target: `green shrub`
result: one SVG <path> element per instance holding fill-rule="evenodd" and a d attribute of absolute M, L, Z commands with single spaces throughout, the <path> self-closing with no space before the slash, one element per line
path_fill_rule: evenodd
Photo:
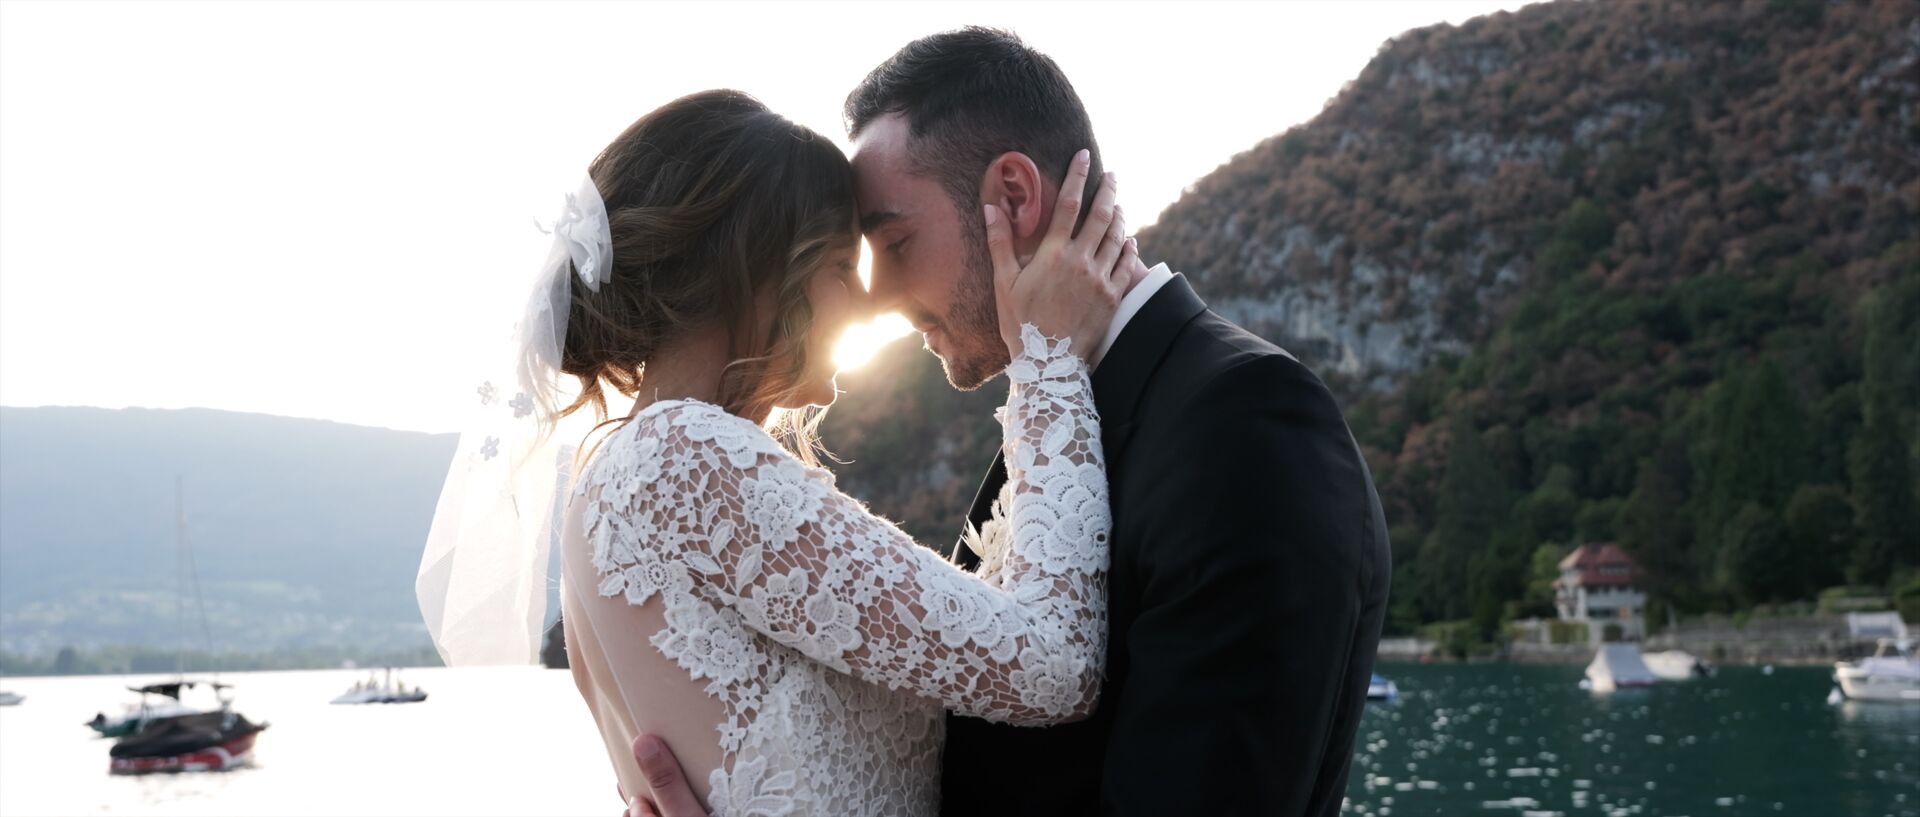
<path fill-rule="evenodd" d="M 1589 626 L 1582 622 L 1554 620 L 1549 623 L 1549 638 L 1552 644 L 1585 644 L 1589 639 Z"/>
<path fill-rule="evenodd" d="M 1894 603 L 1902 619 L 1907 622 L 1914 623 L 1920 623 L 1920 576 L 1916 576 L 1898 589 L 1894 596 Z"/>

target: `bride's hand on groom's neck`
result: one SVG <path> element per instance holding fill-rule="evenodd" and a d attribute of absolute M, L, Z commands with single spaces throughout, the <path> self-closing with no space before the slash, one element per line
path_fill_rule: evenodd
<path fill-rule="evenodd" d="M 996 205 L 986 203 L 983 215 L 993 267 L 999 328 L 1012 356 L 1021 355 L 1021 326 L 1031 324 L 1049 338 L 1071 337 L 1071 351 L 1085 358 L 1105 336 L 1121 297 L 1134 280 L 1129 272 L 1138 265 L 1137 244 L 1126 236 L 1124 216 L 1116 202 L 1117 185 L 1112 173 L 1104 175 L 1077 235 L 1073 233 L 1090 169 L 1090 151 L 1076 154 L 1061 185 L 1042 242 L 1024 264 L 1015 252 L 1012 219 Z"/>

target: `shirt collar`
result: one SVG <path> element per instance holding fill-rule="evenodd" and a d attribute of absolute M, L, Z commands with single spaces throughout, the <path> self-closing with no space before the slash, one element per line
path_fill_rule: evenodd
<path fill-rule="evenodd" d="M 1124 295 L 1103 339 L 1090 356 L 1090 369 L 1096 367 L 1131 320 L 1154 294 L 1175 277 L 1167 264 L 1163 262 L 1152 267 L 1144 278 Z"/>

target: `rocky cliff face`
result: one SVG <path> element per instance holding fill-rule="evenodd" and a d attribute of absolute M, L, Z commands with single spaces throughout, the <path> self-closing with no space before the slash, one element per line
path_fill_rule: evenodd
<path fill-rule="evenodd" d="M 1559 2 L 1406 33 L 1386 43 L 1371 64 L 1315 119 L 1233 158 L 1197 184 L 1140 237 L 1143 250 L 1187 273 L 1221 313 L 1293 349 L 1321 369 L 1378 389 L 1483 339 L 1515 292 L 1537 279 L 1538 255 L 1554 220 L 1581 198 L 1619 197 L 1635 230 L 1614 237 L 1622 255 L 1668 256 L 1660 266 L 1628 270 L 1645 284 L 1694 273 L 1740 255 L 1743 226 L 1716 224 L 1731 204 L 1710 194 L 1757 188 L 1761 196 L 1801 195 L 1807 202 L 1882 200 L 1913 196 L 1920 16 L 1914 3 L 1803 3 Z M 1886 211 L 1873 229 L 1901 229 Z"/>

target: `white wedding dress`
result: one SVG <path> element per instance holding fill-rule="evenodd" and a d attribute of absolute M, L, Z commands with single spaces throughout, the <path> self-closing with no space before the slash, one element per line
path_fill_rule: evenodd
<path fill-rule="evenodd" d="M 1025 325 L 1022 353 L 1009 368 L 1009 401 L 999 413 L 1010 482 L 991 523 L 971 538 L 991 569 L 967 574 L 836 488 L 830 472 L 802 464 L 756 424 L 699 401 L 667 401 L 651 405 L 606 439 L 581 474 L 562 534 L 569 647 L 576 675 L 629 794 L 640 788 L 627 745 L 636 731 L 663 732 L 684 766 L 707 769 L 708 801 L 714 817 L 789 815 L 936 815 L 945 710 L 1012 724 L 1042 725 L 1084 718 L 1095 704 L 1106 645 L 1105 580 L 1111 519 L 1098 427 L 1085 361 Z M 704 737 L 662 725 L 676 722 L 710 726 Z"/>

